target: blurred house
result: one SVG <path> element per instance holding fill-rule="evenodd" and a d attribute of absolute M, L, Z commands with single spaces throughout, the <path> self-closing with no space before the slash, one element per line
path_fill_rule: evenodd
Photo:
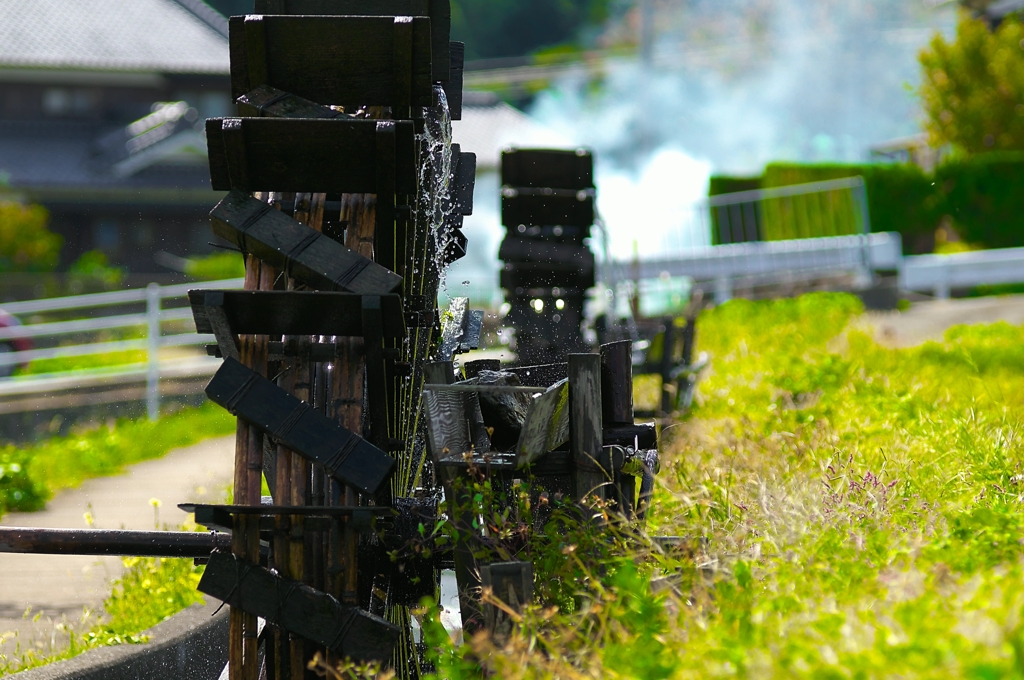
<path fill-rule="evenodd" d="M 166 251 L 181 256 L 209 250 L 208 212 L 219 197 L 210 190 L 202 122 L 206 117 L 230 115 L 227 20 L 198 0 L 0 0 L 0 183 L 51 211 L 51 229 L 65 237 L 61 264 L 65 266 L 87 250 L 99 249 L 134 273 L 168 271 L 154 261 L 155 252 Z"/>

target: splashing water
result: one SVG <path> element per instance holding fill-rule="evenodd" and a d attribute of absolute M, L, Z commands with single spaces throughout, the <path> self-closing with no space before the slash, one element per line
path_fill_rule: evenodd
<path fill-rule="evenodd" d="M 421 201 L 429 223 L 430 250 L 433 254 L 424 265 L 430 269 L 425 273 L 435 274 L 442 282 L 448 265 L 444 254 L 454 242 L 454 235 L 448 219 L 455 207 L 451 198 L 452 144 L 452 130 L 450 113 L 445 92 L 438 84 L 434 88 L 438 104 L 424 110 L 424 132 L 419 136 L 426 162 L 421 164 L 420 175 Z"/>

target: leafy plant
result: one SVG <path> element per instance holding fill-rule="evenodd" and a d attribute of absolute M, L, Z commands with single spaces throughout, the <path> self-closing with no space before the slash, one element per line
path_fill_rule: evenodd
<path fill-rule="evenodd" d="M 162 456 L 173 448 L 190 445 L 207 437 L 232 433 L 235 426 L 233 417 L 210 403 L 199 408 L 183 410 L 154 422 L 144 419 L 119 421 L 112 427 L 103 426 L 88 432 L 53 439 L 31 447 L 9 444 L 0 448 L 0 516 L 7 511 L 33 511 L 42 509 L 53 494 L 62 489 L 75 487 L 88 478 L 119 473 L 127 465 Z"/>
<path fill-rule="evenodd" d="M 120 284 L 125 274 L 125 269 L 110 265 L 108 257 L 102 250 L 92 250 L 84 253 L 74 262 L 69 266 L 68 273 L 74 277 L 96 280 L 107 287 L 114 287 Z"/>
<path fill-rule="evenodd" d="M 1008 17 L 993 32 L 982 19 L 973 18 L 965 12 L 960 16 L 955 39 L 950 43 L 939 33 L 918 57 L 922 67 L 922 83 L 918 91 L 924 107 L 926 129 L 934 146 L 949 144 L 969 154 L 1000 150 L 1024 150 L 1024 27 L 1018 17 Z"/>
<path fill-rule="evenodd" d="M 203 597 L 196 589 L 203 570 L 189 559 L 145 558 L 132 557 L 123 559 L 125 571 L 113 584 L 111 595 L 104 602 L 102 614 L 98 617 L 87 609 L 77 623 L 60 622 L 55 625 L 55 635 L 50 647 L 23 649 L 17 644 L 12 655 L 0 655 L 0 676 L 14 673 L 73 657 L 95 648 L 123 644 L 137 644 L 147 642 L 144 632 L 194 603 L 203 602 Z M 195 531 L 195 525 L 181 529 Z"/>
<path fill-rule="evenodd" d="M 191 277 L 200 280 L 219 280 L 242 277 L 246 274 L 242 254 L 224 251 L 204 256 L 196 256 L 186 259 L 185 273 Z"/>
<path fill-rule="evenodd" d="M 519 499 L 508 514 L 487 511 L 490 491 L 484 479 L 471 480 L 461 494 L 492 540 L 510 527 L 520 546 L 511 555 L 529 556 L 535 567 L 535 603 L 525 609 L 511 639 L 501 646 L 484 634 L 454 643 L 430 609 L 421 614 L 423 633 L 439 678 L 978 677 L 1017 677 L 1023 672 L 1024 548 L 1020 543 L 1024 479 L 1024 408 L 1017 397 L 1024 388 L 1024 327 L 1000 324 L 949 329 L 943 340 L 900 351 L 879 346 L 859 323 L 860 303 L 850 295 L 813 294 L 792 300 L 728 302 L 701 316 L 701 349 L 713 355 L 712 371 L 701 384 L 694 414 L 663 432 L 662 470 L 647 527 L 630 526 L 599 506 L 584 515 L 552 496 L 549 522 L 523 536 L 517 527 L 536 527 Z M 666 550 L 649 535 L 684 536 Z M 503 556 L 491 546 L 482 546 L 484 555 Z"/>
<path fill-rule="evenodd" d="M 55 269 L 63 239 L 60 235 L 50 232 L 47 227 L 49 212 L 40 205 L 26 205 L 0 195 L 0 272 L 49 272 Z"/>

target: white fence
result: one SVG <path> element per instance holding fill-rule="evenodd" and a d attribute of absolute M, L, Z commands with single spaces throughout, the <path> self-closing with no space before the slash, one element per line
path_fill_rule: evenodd
<path fill-rule="evenodd" d="M 0 304 L 3 310 L 24 320 L 35 315 L 53 314 L 80 317 L 67 320 L 38 322 L 0 329 L 0 345 L 12 339 L 71 338 L 74 342 L 64 342 L 53 347 L 0 353 L 0 368 L 21 365 L 36 360 L 118 353 L 142 350 L 146 352 L 146 363 L 132 363 L 128 361 L 105 368 L 13 377 L 0 379 L 0 397 L 51 393 L 55 391 L 99 385 L 137 382 L 144 378 L 146 383 L 145 396 L 149 418 L 156 418 L 159 414 L 160 378 L 189 377 L 212 374 L 219 362 L 199 356 L 189 359 L 161 363 L 159 357 L 160 348 L 190 346 L 216 342 L 212 335 L 198 335 L 194 331 L 163 334 L 163 324 L 191 322 L 192 314 L 189 306 L 164 309 L 164 300 L 184 300 L 188 290 L 198 287 L 221 288 L 240 288 L 243 279 L 163 286 L 153 283 L 146 288 L 104 293 Z M 81 342 L 82 336 L 111 330 L 144 330 L 143 337 L 135 339 Z M 145 312 L 128 314 L 103 314 L 109 310 L 145 302 Z"/>
<path fill-rule="evenodd" d="M 900 287 L 905 290 L 929 292 L 939 299 L 949 299 L 951 289 L 990 285 L 1024 283 L 1024 248 L 1007 248 L 942 255 L 926 255 L 906 257 L 900 272 Z"/>

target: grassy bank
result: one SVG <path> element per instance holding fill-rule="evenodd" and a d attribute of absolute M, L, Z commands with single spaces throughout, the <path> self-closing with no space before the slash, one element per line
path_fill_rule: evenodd
<path fill-rule="evenodd" d="M 903 350 L 887 350 L 849 324 L 861 308 L 852 296 L 814 294 L 794 300 L 753 303 L 737 299 L 702 316 L 699 344 L 714 357 L 692 416 L 667 431 L 654 513 L 646 529 L 650 534 L 686 536 L 682 546 L 666 553 L 629 527 L 586 528 L 560 509 L 544 534 L 534 536 L 516 553 L 535 562 L 538 604 L 528 611 L 507 647 L 481 637 L 455 648 L 428 615 L 424 633 L 437 649 L 437 678 L 481 678 L 481 666 L 503 678 L 705 678 L 709 677 L 908 678 L 1024 678 L 1024 512 L 1024 403 L 1024 329 L 1003 324 L 951 328 L 943 341 Z"/>
<path fill-rule="evenodd" d="M 102 616 L 86 611 L 78 622 L 62 622 L 55 624 L 55 633 L 49 646 L 25 648 L 17 644 L 13 653 L 6 655 L 0 654 L 0 677 L 72 657 L 94 648 L 120 644 L 139 644 L 147 640 L 143 632 L 192 604 L 203 600 L 196 589 L 203 567 L 196 567 L 190 559 L 124 558 L 126 572 L 114 583 L 111 595 L 104 603 Z"/>
<path fill-rule="evenodd" d="M 9 511 L 35 511 L 43 508 L 47 500 L 61 489 L 75 487 L 87 478 L 116 474 L 128 465 L 162 456 L 173 448 L 190 445 L 208 437 L 229 434 L 235 430 L 235 418 L 211 403 L 198 408 L 185 409 L 154 422 L 143 419 L 121 421 L 89 431 L 49 440 L 41 444 L 26 447 L 10 445 L 0 448 L 0 516 Z"/>

